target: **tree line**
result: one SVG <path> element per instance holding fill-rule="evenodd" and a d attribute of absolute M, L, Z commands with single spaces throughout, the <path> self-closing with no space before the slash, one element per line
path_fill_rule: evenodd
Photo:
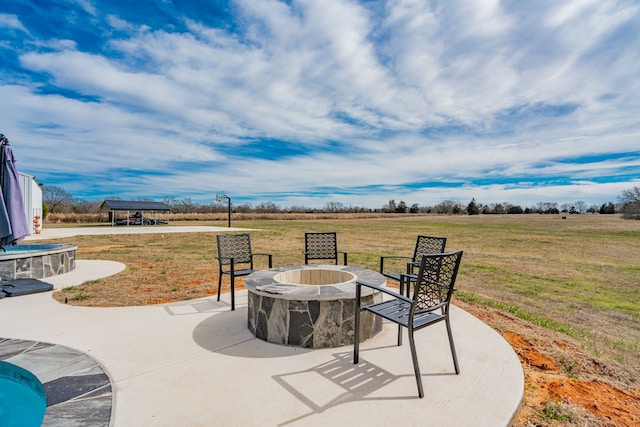
<path fill-rule="evenodd" d="M 473 198 L 467 205 L 449 200 L 445 200 L 433 206 L 421 206 L 416 203 L 409 206 L 405 201 L 391 200 L 380 208 L 374 209 L 349 205 L 338 202 L 328 202 L 321 208 L 311 208 L 303 206 L 282 207 L 272 202 L 265 202 L 254 205 L 248 203 L 232 205 L 232 211 L 236 213 L 399 213 L 455 215 L 502 214 L 582 214 L 587 213 L 610 214 L 621 213 L 624 218 L 633 219 L 640 219 L 640 185 L 623 192 L 619 197 L 619 203 L 608 202 L 600 205 L 596 204 L 589 205 L 583 201 L 561 204 L 554 202 L 540 202 L 524 208 L 507 202 L 482 204 Z M 50 213 L 96 214 L 100 212 L 101 201 L 78 201 L 61 187 L 44 185 L 43 190 L 43 217 Z M 221 213 L 227 211 L 227 205 L 216 203 L 207 204 L 197 203 L 188 198 L 179 199 L 167 198 L 162 201 L 169 206 L 172 213 Z M 122 200 L 119 196 L 108 197 L 113 200 Z M 150 199 L 139 198 L 138 201 L 149 201 Z"/>

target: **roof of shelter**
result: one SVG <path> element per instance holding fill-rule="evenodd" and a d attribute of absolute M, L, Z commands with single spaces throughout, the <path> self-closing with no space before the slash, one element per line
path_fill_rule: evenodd
<path fill-rule="evenodd" d="M 101 210 L 115 210 L 138 211 L 170 211 L 170 207 L 166 204 L 161 202 L 147 201 L 136 201 L 114 200 L 104 200 L 101 206 Z"/>

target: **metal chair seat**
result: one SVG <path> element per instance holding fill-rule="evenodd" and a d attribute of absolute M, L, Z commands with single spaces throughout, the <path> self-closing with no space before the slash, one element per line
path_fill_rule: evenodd
<path fill-rule="evenodd" d="M 404 327 L 409 327 L 409 321 L 412 304 L 401 300 L 391 300 L 365 307 L 364 309 L 400 325 Z M 445 319 L 445 315 L 435 313 L 430 309 L 428 310 L 416 310 L 413 319 L 413 329 L 417 330 L 437 322 Z"/>
<path fill-rule="evenodd" d="M 260 270 L 250 269 L 236 269 L 234 272 L 234 276 L 245 276 L 253 273 Z"/>

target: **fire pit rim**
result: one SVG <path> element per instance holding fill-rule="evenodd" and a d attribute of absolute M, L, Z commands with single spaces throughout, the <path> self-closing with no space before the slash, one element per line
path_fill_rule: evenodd
<path fill-rule="evenodd" d="M 365 281 L 380 286 L 386 286 L 386 280 L 383 275 L 375 271 L 361 267 L 337 265 L 310 264 L 308 265 L 292 265 L 257 271 L 248 276 L 245 280 L 245 287 L 248 291 L 259 295 L 290 300 L 331 300 L 355 298 L 355 280 Z M 335 285 L 330 284 L 318 285 L 279 283 L 273 279 L 277 274 L 296 269 L 321 269 L 342 270 L 350 273 L 355 276 L 353 280 Z M 362 287 L 362 297 L 373 294 L 373 289 Z"/>

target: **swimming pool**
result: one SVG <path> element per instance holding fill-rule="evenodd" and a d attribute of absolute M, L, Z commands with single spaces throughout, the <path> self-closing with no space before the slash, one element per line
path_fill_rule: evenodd
<path fill-rule="evenodd" d="M 7 362 L 0 361 L 0 418 L 2 426 L 11 427 L 19 427 L 40 426 L 46 410 L 46 397 L 43 386 L 39 380 L 31 373 L 24 369 Z"/>

